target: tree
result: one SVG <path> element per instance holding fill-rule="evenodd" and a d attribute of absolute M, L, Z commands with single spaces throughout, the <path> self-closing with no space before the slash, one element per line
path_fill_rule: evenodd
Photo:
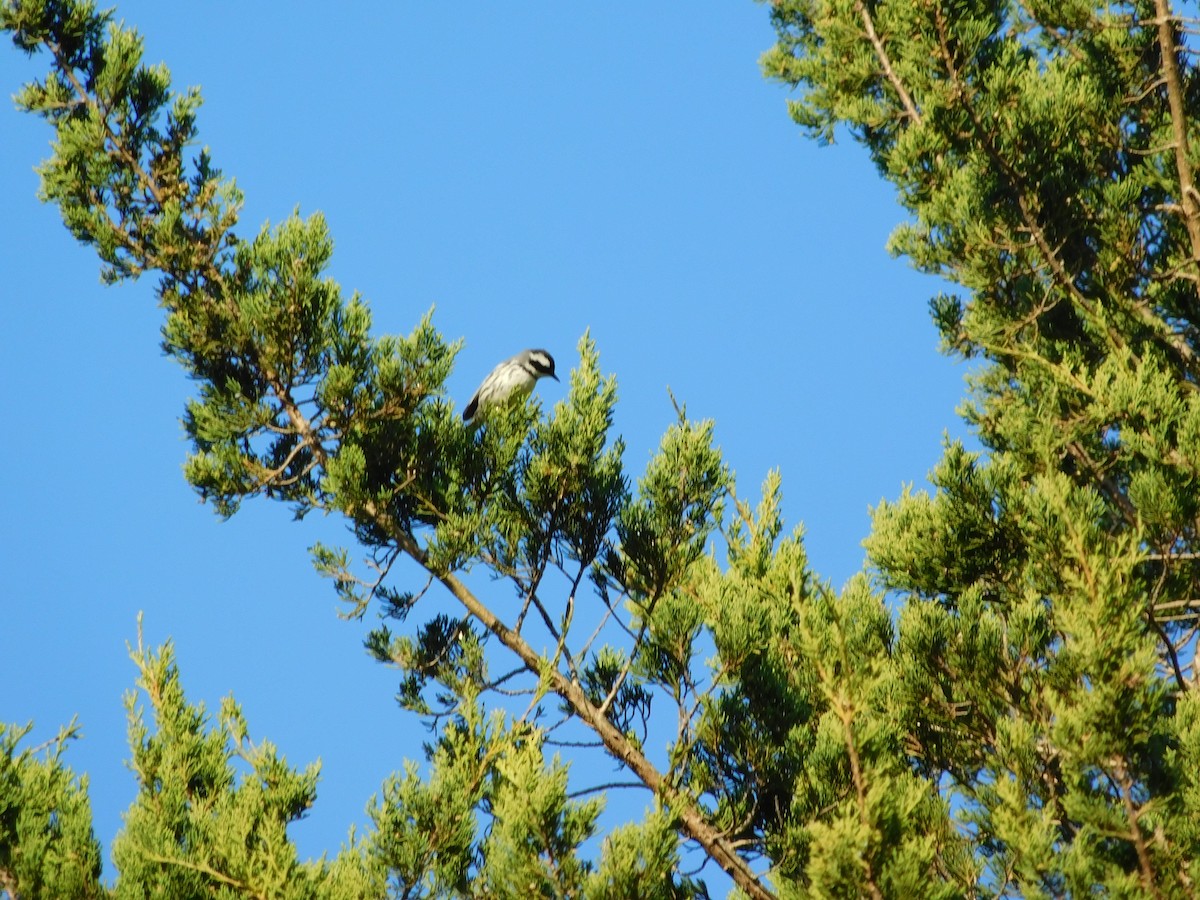
<path fill-rule="evenodd" d="M 151 730 L 131 700 L 131 742 L 141 791 L 116 847 L 116 895 L 676 897 L 707 893 L 678 868 L 681 841 L 697 847 L 749 896 L 1196 895 L 1200 844 L 1200 736 L 1195 705 L 1197 413 L 1194 310 L 1200 297 L 1200 202 L 1193 183 L 1189 114 L 1197 99 L 1182 20 L 1167 8 L 1020 3 L 777 2 L 770 11 L 781 41 L 763 60 L 768 73 L 803 89 L 791 112 L 817 138 L 832 139 L 839 124 L 864 143 L 915 218 L 896 232 L 893 248 L 964 288 L 931 304 L 948 349 L 981 361 L 967 413 L 987 453 L 948 445 L 931 495 L 911 493 L 876 510 L 868 571 L 837 594 L 811 573 L 799 534 L 783 536 L 777 475 L 768 476 L 756 508 L 741 498 L 712 438 L 712 425 L 680 416 L 634 487 L 611 429 L 616 387 L 585 334 L 567 400 L 545 413 L 535 404 L 495 410 L 479 430 L 464 429 L 442 388 L 457 351 L 425 317 L 407 337 L 372 337 L 369 309 L 322 274 L 332 247 L 322 218 L 291 219 L 248 240 L 236 234 L 240 197 L 203 152 L 189 164 L 199 94 L 172 95 L 166 69 L 142 65 L 139 38 L 84 2 L 9 0 L 0 21 L 21 49 L 50 53 L 53 70 L 18 99 L 57 128 L 55 156 L 42 167 L 43 189 L 75 236 L 95 247 L 110 281 L 157 273 L 165 347 L 201 385 L 187 412 L 189 482 L 225 517 L 254 496 L 346 517 L 360 549 L 316 547 L 315 560 L 356 614 L 378 604 L 396 623 L 371 634 L 371 652 L 403 670 L 402 704 L 440 726 L 425 779 L 414 766 L 386 784 L 367 835 L 352 838 L 333 862 L 299 863 L 282 828 L 314 801 L 313 774 L 292 772 L 267 744 L 254 745 L 234 703 L 215 722 L 184 700 L 169 649 L 133 653 L 157 721 Z M 95 852 L 83 790 L 54 752 L 43 762 L 11 740 L 1 803 L 34 824 L 0 831 L 0 885 L 15 896 L 41 896 L 54 859 Z M 587 737 L 655 797 L 647 819 L 612 831 L 592 853 L 600 802 L 569 797 L 566 764 L 548 749 L 562 736 Z M 506 616 L 468 573 L 475 566 L 514 586 L 522 604 Z M 421 601 L 434 589 L 457 600 L 460 616 L 428 616 Z M 96 862 L 59 894 L 102 894 Z M 51 772 L 55 790 L 30 789 L 31 772 Z"/>
<path fill-rule="evenodd" d="M 893 249 L 961 286 L 964 295 L 938 295 L 931 307 L 948 350 L 981 361 L 966 413 L 988 452 L 981 456 L 950 445 L 934 476 L 936 496 L 908 495 L 877 510 L 868 548 L 881 583 L 902 601 L 894 657 L 905 697 L 896 713 L 910 724 L 907 752 L 915 770 L 943 784 L 968 823 L 982 888 L 999 893 L 1194 896 L 1197 890 L 1197 583 L 1197 314 L 1200 310 L 1200 201 L 1195 190 L 1197 75 L 1187 43 L 1196 23 L 1173 12 L 1168 0 L 1132 3 L 785 3 L 771 8 L 781 41 L 764 59 L 770 74 L 803 89 L 791 113 L 809 132 L 828 140 L 840 124 L 864 144 L 914 217 L 894 233 Z"/>

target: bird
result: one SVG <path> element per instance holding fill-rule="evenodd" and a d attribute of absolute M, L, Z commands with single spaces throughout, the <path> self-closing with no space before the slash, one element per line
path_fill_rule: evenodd
<path fill-rule="evenodd" d="M 527 349 L 499 363 L 483 381 L 463 411 L 462 416 L 464 422 L 471 423 L 481 410 L 518 398 L 524 398 L 531 392 L 537 380 L 543 377 L 550 377 L 557 381 L 554 358 L 544 349 Z"/>

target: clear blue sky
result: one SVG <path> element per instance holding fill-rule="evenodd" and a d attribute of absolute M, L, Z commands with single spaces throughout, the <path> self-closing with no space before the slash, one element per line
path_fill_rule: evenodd
<path fill-rule="evenodd" d="M 570 368 L 580 334 L 590 328 L 605 368 L 619 379 L 617 429 L 628 441 L 627 463 L 637 475 L 673 416 L 668 385 L 693 417 L 710 418 L 744 496 L 754 498 L 768 469 L 782 469 L 788 525 L 803 523 L 814 568 L 837 586 L 861 568 L 869 507 L 922 480 L 939 456 L 943 433 L 961 434 L 962 367 L 940 356 L 925 302 L 940 285 L 886 254 L 884 241 L 904 214 L 865 156 L 848 138 L 824 149 L 808 141 L 786 116 L 786 90 L 761 78 L 756 60 L 773 41 L 766 8 L 749 0 L 674 4 L 413 4 L 242 3 L 224 0 L 187 8 L 155 2 L 122 2 L 116 12 L 145 35 L 148 61 L 168 64 L 178 85 L 202 87 L 201 140 L 246 193 L 242 235 L 299 210 L 326 214 L 338 245 L 331 275 L 369 300 L 378 332 L 407 332 L 431 305 L 442 333 L 467 342 L 449 386 L 461 405 L 494 362 L 526 346 L 545 346 Z M 305 857 L 336 850 L 386 776 L 419 754 L 426 731 L 394 705 L 395 674 L 368 659 L 360 643 L 370 623 L 342 623 L 331 586 L 313 573 L 306 549 L 316 540 L 350 542 L 342 523 L 314 518 L 297 525 L 284 508 L 258 501 L 226 523 L 199 502 L 180 474 L 187 447 L 177 420 L 193 387 L 160 351 L 153 278 L 104 289 L 94 254 L 69 237 L 55 209 L 38 204 L 33 166 L 48 154 L 49 128 L 5 103 L 0 111 L 0 256 L 3 272 L 0 336 L 5 436 L 0 443 L 3 615 L 0 619 L 0 721 L 35 721 L 38 742 L 78 714 L 84 733 L 67 760 L 89 776 L 98 832 L 107 845 L 134 795 L 121 698 L 135 678 L 125 647 L 143 610 L 148 642 L 175 641 L 188 696 L 213 708 L 231 691 L 243 705 L 254 737 L 273 740 L 293 765 L 324 761 L 317 807 L 293 832 Z M 6 96 L 46 66 L 6 45 L 0 52 L 0 83 Z M 563 388 L 543 382 L 540 395 L 553 403 Z"/>

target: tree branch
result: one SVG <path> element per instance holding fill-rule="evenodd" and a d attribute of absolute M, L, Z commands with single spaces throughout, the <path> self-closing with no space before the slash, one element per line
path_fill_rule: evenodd
<path fill-rule="evenodd" d="M 1162 60 L 1163 77 L 1167 88 L 1167 96 L 1174 139 L 1174 157 L 1184 221 L 1191 245 L 1193 267 L 1200 271 L 1200 198 L 1197 193 L 1191 159 L 1187 127 L 1188 123 L 1182 79 L 1176 55 L 1177 44 L 1169 0 L 1155 0 L 1157 37 Z"/>
<path fill-rule="evenodd" d="M 774 895 L 762 882 L 728 840 L 707 819 L 691 797 L 669 784 L 650 762 L 606 717 L 587 697 L 580 684 L 567 678 L 561 671 L 554 669 L 549 672 L 551 687 L 600 738 L 607 750 L 640 778 L 647 788 L 660 795 L 679 817 L 684 833 L 703 847 L 705 851 L 734 881 L 747 895 L 758 900 L 774 900 Z M 406 554 L 433 574 L 462 605 L 523 662 L 527 669 L 534 674 L 542 674 L 541 658 L 518 633 L 510 629 L 453 574 L 434 572 L 428 565 L 424 552 L 412 535 L 402 531 L 396 531 L 398 543 Z M 373 518 L 377 513 L 364 509 Z"/>
<path fill-rule="evenodd" d="M 1129 832 L 1127 837 L 1133 845 L 1137 856 L 1142 885 L 1147 895 L 1157 899 L 1162 897 L 1155 880 L 1153 867 L 1144 835 L 1139 823 L 1140 813 L 1134 803 L 1132 795 L 1132 783 L 1123 759 L 1119 758 L 1114 761 L 1115 780 L 1129 823 Z"/>
<path fill-rule="evenodd" d="M 885 76 L 899 97 L 908 118 L 915 124 L 921 124 L 922 118 L 912 98 L 895 72 L 885 48 L 875 29 L 872 18 L 864 0 L 856 0 L 855 11 L 860 15 L 866 34 L 872 45 L 879 60 Z"/>
<path fill-rule="evenodd" d="M 171 865 L 186 869 L 202 874 L 257 900 L 267 900 L 267 896 L 261 892 L 253 891 L 250 884 L 231 877 L 215 869 L 206 863 L 198 863 L 182 858 L 165 856 L 152 851 L 148 847 L 138 844 L 138 849 L 148 860 L 163 865 Z"/>

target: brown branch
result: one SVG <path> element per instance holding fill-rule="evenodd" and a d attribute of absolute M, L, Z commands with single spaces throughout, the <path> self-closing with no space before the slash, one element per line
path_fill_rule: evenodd
<path fill-rule="evenodd" d="M 1155 880 L 1153 867 L 1145 837 L 1139 823 L 1141 811 L 1135 806 L 1132 795 L 1132 782 L 1123 759 L 1117 758 L 1114 762 L 1115 781 L 1128 819 L 1130 829 L 1127 837 L 1133 845 L 1138 859 L 1139 870 L 1143 888 L 1149 897 L 1162 898 Z"/>
<path fill-rule="evenodd" d="M 102 108 L 97 98 L 90 94 L 80 81 L 74 69 L 66 60 L 61 45 L 48 39 L 45 43 L 53 56 L 60 71 L 67 77 L 80 100 L 95 112 L 103 124 L 106 135 L 112 146 L 110 152 L 120 162 L 128 166 L 150 193 L 155 202 L 161 206 L 164 201 L 163 194 L 158 184 L 141 166 L 138 160 L 118 139 L 117 135 L 110 126 L 108 111 Z"/>
<path fill-rule="evenodd" d="M 1155 615 L 1173 610 L 1187 610 L 1200 609 L 1200 598 L 1194 597 L 1171 601 L 1155 602 L 1152 606 Z M 1164 617 L 1165 621 L 1171 618 L 1195 618 L 1196 612 L 1185 612 L 1179 613 L 1172 617 Z"/>
<path fill-rule="evenodd" d="M 599 784 L 571 792 L 566 795 L 568 799 L 576 799 L 604 791 L 616 789 L 645 789 L 646 785 L 640 781 L 633 782 L 611 782 Z"/>
<path fill-rule="evenodd" d="M 855 4 L 855 10 L 861 17 L 866 34 L 874 49 L 885 76 L 898 95 L 903 106 L 907 117 L 915 124 L 921 124 L 922 118 L 912 98 L 895 72 L 885 48 L 874 27 L 873 21 L 864 0 L 858 0 Z"/>
<path fill-rule="evenodd" d="M 1157 34 L 1174 136 L 1174 155 L 1184 219 L 1192 249 L 1192 264 L 1200 269 L 1200 208 L 1191 161 L 1187 125 L 1186 104 L 1181 74 L 1176 56 L 1177 44 L 1169 0 L 1155 0 Z"/>
<path fill-rule="evenodd" d="M 1160 554 L 1159 559 L 1163 562 L 1149 596 L 1145 611 L 1148 622 L 1156 632 L 1162 644 L 1162 653 L 1169 662 L 1181 692 L 1187 691 L 1187 681 L 1179 661 L 1179 654 L 1176 646 L 1171 640 L 1164 626 L 1164 622 L 1172 620 L 1170 616 L 1160 617 L 1160 604 L 1157 598 L 1162 595 L 1171 569 L 1171 561 Z M 1188 603 L 1185 601 L 1169 601 L 1170 605 L 1177 608 L 1179 603 Z"/>
<path fill-rule="evenodd" d="M 613 685 L 608 694 L 597 709 L 600 715 L 606 717 L 610 707 L 615 700 L 630 671 L 636 656 L 642 645 L 643 640 L 648 627 L 648 621 L 644 620 L 638 631 L 628 657 L 620 672 L 614 680 Z"/>
<path fill-rule="evenodd" d="M 599 737 L 608 751 L 631 770 L 651 790 L 663 798 L 667 806 L 678 815 L 685 834 L 703 847 L 705 851 L 734 881 L 747 895 L 758 900 L 774 900 L 774 896 L 725 837 L 708 821 L 692 799 L 668 783 L 644 755 L 591 702 L 578 683 L 569 679 L 557 668 L 549 672 L 551 687 Z M 403 551 L 433 574 L 465 608 L 511 651 L 518 657 L 529 671 L 539 675 L 543 673 L 541 658 L 521 636 L 509 628 L 452 573 L 438 573 L 429 568 L 426 555 L 413 536 L 391 523 L 390 527 Z M 369 503 L 363 511 L 382 525 L 388 519 Z"/>
<path fill-rule="evenodd" d="M 1177 650 L 1163 626 L 1162 621 L 1155 616 L 1152 610 L 1147 610 L 1147 620 L 1159 638 L 1163 653 L 1170 664 L 1176 682 L 1181 692 L 1186 692 L 1188 685 L 1180 664 Z"/>
<path fill-rule="evenodd" d="M 841 723 L 856 797 L 860 825 L 868 832 L 875 832 L 868 809 L 866 785 L 853 728 L 853 722 L 856 710 L 854 699 L 841 686 L 835 687 L 834 682 L 837 677 L 818 656 L 816 663 L 816 670 L 831 710 Z M 883 894 L 876 881 L 872 853 L 860 852 L 860 862 L 870 896 L 875 900 L 883 900 Z M 843 673 L 855 671 L 850 661 L 842 621 L 835 619 L 837 631 L 837 651 Z"/>

